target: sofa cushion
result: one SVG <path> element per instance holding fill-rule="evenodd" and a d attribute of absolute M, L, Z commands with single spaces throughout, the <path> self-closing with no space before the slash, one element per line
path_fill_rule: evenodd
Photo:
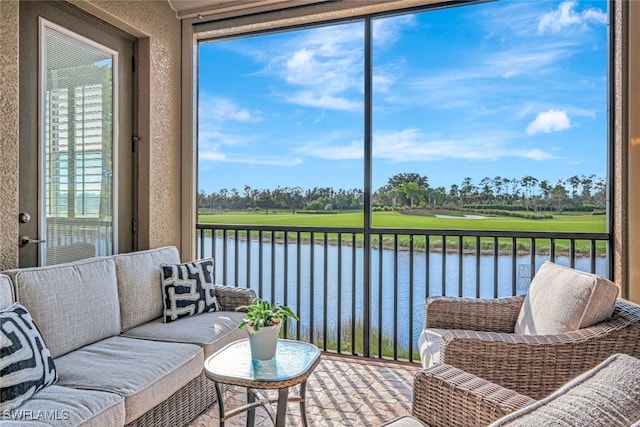
<path fill-rule="evenodd" d="M 237 328 L 245 313 L 222 311 L 218 312 L 204 313 L 198 316 L 184 318 L 168 323 L 163 323 L 163 319 L 157 319 L 124 332 L 124 336 L 135 338 L 171 342 L 181 342 L 199 345 L 203 348 L 205 359 L 231 342 L 248 337 L 246 330 Z"/>
<path fill-rule="evenodd" d="M 504 417 L 492 424 L 492 426 L 580 426 L 601 427 L 629 426 L 640 418 L 640 360 L 627 355 L 618 354 L 612 356 L 593 369 L 579 376 L 546 398 Z"/>
<path fill-rule="evenodd" d="M 419 348 L 421 360 L 421 363 L 424 368 L 428 368 L 440 362 L 440 347 L 442 335 L 448 330 L 442 329 L 426 328 L 421 334 L 419 338 Z"/>
<path fill-rule="evenodd" d="M 13 294 L 13 289 L 11 281 L 9 277 L 3 274 L 0 274 L 0 310 L 11 306 L 15 302 Z"/>
<path fill-rule="evenodd" d="M 20 303 L 16 303 L 10 307 L 0 310 L 0 412 L 13 410 L 40 390 L 56 382 L 57 375 L 54 363 L 42 337 L 27 310 Z"/>
<path fill-rule="evenodd" d="M 162 274 L 162 282 L 164 309 L 164 321 L 168 323 L 177 319 L 196 315 L 201 313 L 219 311 L 220 308 L 215 295 L 214 278 L 214 258 L 210 258 L 182 264 L 161 264 Z"/>
<path fill-rule="evenodd" d="M 53 385 L 40 391 L 27 401 L 16 411 L 0 413 L 0 420 L 3 427 L 15 427 L 28 425 L 30 427 L 50 426 L 61 427 L 74 427 L 78 426 L 87 427 L 122 426 L 125 421 L 124 399 L 117 394 L 98 391 L 74 389 L 57 385 Z"/>
<path fill-rule="evenodd" d="M 534 277 L 518 317 L 514 332 L 518 334 L 539 335 L 551 335 L 573 331 L 590 326 L 606 319 L 612 315 L 619 289 L 614 283 L 602 277 L 555 264 L 547 261 L 541 267 Z"/>
<path fill-rule="evenodd" d="M 163 316 L 163 298 L 161 284 L 161 274 L 160 265 L 181 263 L 177 247 L 163 247 L 161 248 L 113 256 L 115 262 L 120 306 L 120 314 L 123 331 Z"/>
<path fill-rule="evenodd" d="M 16 300 L 26 307 L 38 326 L 49 348 L 51 355 L 55 358 L 83 346 L 120 333 L 118 294 L 114 261 L 109 257 L 101 257 L 52 266 L 10 270 L 6 273 L 13 278 Z"/>
<path fill-rule="evenodd" d="M 203 351 L 200 347 L 190 344 L 160 342 L 136 339 L 119 336 L 109 338 L 82 348 L 56 359 L 56 364 L 59 375 L 59 385 L 63 386 L 116 393 L 124 397 L 125 413 L 125 423 L 129 423 L 168 398 L 179 389 L 195 378 L 202 372 L 204 363 Z"/>

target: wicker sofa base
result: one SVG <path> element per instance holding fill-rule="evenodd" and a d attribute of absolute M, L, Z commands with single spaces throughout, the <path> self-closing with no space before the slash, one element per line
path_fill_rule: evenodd
<path fill-rule="evenodd" d="M 184 426 L 195 418 L 210 406 L 216 402 L 216 395 L 214 382 L 208 379 L 202 372 L 199 376 L 177 391 L 166 400 L 127 425 L 127 427 L 153 427 Z"/>

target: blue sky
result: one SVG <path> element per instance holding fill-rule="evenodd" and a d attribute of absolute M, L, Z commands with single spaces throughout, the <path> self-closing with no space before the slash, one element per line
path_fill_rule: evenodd
<path fill-rule="evenodd" d="M 459 185 L 465 177 L 471 177 L 476 186 L 483 177 L 521 178 L 527 175 L 552 182 L 575 175 L 606 177 L 607 6 L 605 1 L 499 1 L 482 4 L 376 19 L 373 24 L 373 190 L 379 188 L 395 173 L 416 172 L 427 176 L 431 187 Z M 208 193 L 227 188 L 273 189 L 279 186 L 362 188 L 364 137 L 364 23 L 356 22 L 201 44 L 199 52 L 199 188 Z"/>

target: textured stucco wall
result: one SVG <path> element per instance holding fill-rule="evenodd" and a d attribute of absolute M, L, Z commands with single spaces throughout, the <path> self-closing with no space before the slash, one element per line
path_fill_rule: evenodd
<path fill-rule="evenodd" d="M 91 1 L 73 3 L 140 38 L 138 64 L 140 124 L 139 135 L 142 139 L 139 151 L 140 176 L 139 181 L 139 199 L 141 211 L 139 217 L 139 249 L 170 245 L 180 246 L 180 189 L 181 148 L 180 143 L 181 121 L 181 66 L 180 47 L 181 29 L 180 22 L 166 1 L 127 2 L 123 1 Z"/>
<path fill-rule="evenodd" d="M 614 126 L 613 130 L 614 146 L 612 152 L 612 160 L 614 167 L 612 171 L 613 189 L 611 194 L 612 208 L 614 214 L 612 228 L 614 234 L 613 241 L 613 268 L 612 277 L 622 288 L 623 296 L 626 292 L 626 260 L 623 255 L 626 242 L 624 236 L 626 235 L 627 223 L 622 220 L 626 215 L 626 206 L 622 203 L 625 201 L 626 181 L 623 173 L 624 159 L 626 153 L 623 142 L 624 134 L 623 105 L 625 101 L 624 80 L 622 53 L 625 45 L 623 34 L 623 8 L 621 2 L 616 2 L 612 11 L 614 18 L 615 43 L 612 47 L 614 51 L 613 77 L 614 81 L 614 97 L 613 102 Z"/>
<path fill-rule="evenodd" d="M 16 267 L 18 260 L 18 223 L 17 219 L 18 207 L 18 84 L 18 68 L 19 2 L 12 0 L 0 0 L 0 104 L 2 108 L 0 116 L 0 270 Z"/>
<path fill-rule="evenodd" d="M 625 235 L 628 240 L 628 252 L 627 256 L 629 264 L 628 285 L 629 299 L 640 304 L 640 173 L 640 99 L 638 95 L 640 91 L 640 2 L 628 2 L 629 12 L 628 21 L 631 23 L 629 27 L 629 52 L 628 101 L 628 130 L 627 137 L 623 141 L 627 149 L 628 171 L 629 175 L 627 212 L 628 222 L 628 231 Z"/>

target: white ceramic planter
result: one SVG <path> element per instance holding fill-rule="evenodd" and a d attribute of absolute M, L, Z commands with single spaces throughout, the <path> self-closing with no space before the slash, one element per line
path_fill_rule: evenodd
<path fill-rule="evenodd" d="M 267 327 L 262 327 L 256 333 L 251 326 L 247 325 L 252 359 L 263 360 L 267 360 L 271 359 L 275 356 L 277 345 L 277 340 L 282 323 L 276 325 Z"/>

